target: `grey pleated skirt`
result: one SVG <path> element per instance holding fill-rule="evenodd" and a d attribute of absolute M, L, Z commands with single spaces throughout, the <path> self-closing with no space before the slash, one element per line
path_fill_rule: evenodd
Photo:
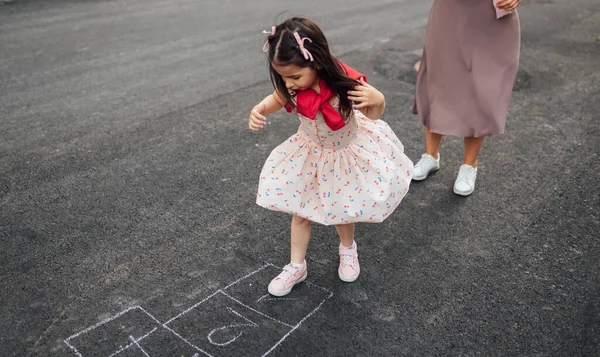
<path fill-rule="evenodd" d="M 414 112 L 418 114 L 420 122 L 435 133 L 463 137 L 486 136 L 504 133 L 510 99 L 518 68 L 520 43 L 520 28 L 517 12 L 497 20 L 491 0 L 435 0 L 430 12 L 426 33 L 425 43 L 421 65 L 417 78 Z"/>

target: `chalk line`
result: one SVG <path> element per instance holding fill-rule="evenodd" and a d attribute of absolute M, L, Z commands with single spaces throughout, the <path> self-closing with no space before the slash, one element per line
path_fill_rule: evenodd
<path fill-rule="evenodd" d="M 141 337 L 137 340 L 134 340 L 134 342 L 129 344 L 117 351 L 108 356 L 108 357 L 112 357 L 118 354 L 119 354 L 129 348 L 135 344 L 137 344 L 137 342 L 142 340 L 147 337 L 153 333 L 158 329 L 156 328 L 155 328 L 145 335 Z M 129 336 L 130 338 L 132 337 L 130 336 Z"/>
<path fill-rule="evenodd" d="M 266 268 L 268 266 L 273 264 L 267 263 L 260 268 L 254 271 L 239 279 L 228 285 L 224 288 L 221 290 L 225 290 L 232 286 L 249 277 L 252 275 L 253 275 Z"/>
<path fill-rule="evenodd" d="M 259 314 L 274 321 L 286 326 L 290 328 L 291 328 L 295 327 L 291 325 L 276 319 L 257 310 L 247 305 L 236 299 L 230 295 L 222 291 L 218 291 L 233 300 L 239 304 L 253 311 L 254 312 Z"/>
<path fill-rule="evenodd" d="M 132 336 L 130 334 L 129 338 L 133 341 L 133 344 L 135 344 L 146 357 L 150 357 L 144 349 L 139 345 L 138 340 L 137 340 Z"/>
<path fill-rule="evenodd" d="M 299 328 L 301 324 L 313 315 L 316 311 L 320 309 L 323 304 L 330 298 L 334 295 L 333 294 L 332 292 L 328 297 L 321 302 L 316 308 L 307 315 L 295 326 L 287 333 L 274 345 L 267 352 L 262 355 L 263 357 L 267 355 L 273 351 L 292 333 L 297 329 Z"/>

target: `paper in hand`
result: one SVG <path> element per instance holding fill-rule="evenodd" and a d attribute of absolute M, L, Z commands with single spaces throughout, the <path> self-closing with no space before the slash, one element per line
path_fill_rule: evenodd
<path fill-rule="evenodd" d="M 499 19 L 503 17 L 512 13 L 512 11 L 507 11 L 496 7 L 496 1 L 498 0 L 492 0 L 493 5 L 496 12 L 496 18 Z"/>

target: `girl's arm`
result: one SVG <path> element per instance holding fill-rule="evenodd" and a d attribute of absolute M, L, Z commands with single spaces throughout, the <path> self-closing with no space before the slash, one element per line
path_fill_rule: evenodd
<path fill-rule="evenodd" d="M 282 109 L 288 101 L 275 90 L 274 92 L 266 97 L 258 104 L 254 108 L 265 107 L 261 114 L 266 115 L 274 113 Z"/>
<path fill-rule="evenodd" d="M 266 97 L 252 109 L 249 118 L 249 129 L 255 131 L 262 129 L 266 123 L 266 119 L 265 115 L 271 114 L 276 112 L 283 108 L 288 101 L 275 90 L 272 94 Z"/>
<path fill-rule="evenodd" d="M 360 77 L 359 81 L 361 84 L 355 87 L 355 91 L 348 91 L 348 98 L 356 103 L 353 107 L 360 110 L 366 117 L 372 120 L 380 119 L 385 109 L 385 98 L 383 94 L 374 87 L 367 83 Z"/>

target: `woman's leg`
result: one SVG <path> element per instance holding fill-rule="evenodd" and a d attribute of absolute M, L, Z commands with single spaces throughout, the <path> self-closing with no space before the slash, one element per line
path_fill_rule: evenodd
<path fill-rule="evenodd" d="M 477 162 L 478 156 L 483 144 L 485 137 L 465 137 L 464 140 L 464 154 L 463 163 L 473 167 L 477 167 Z"/>
<path fill-rule="evenodd" d="M 304 263 L 311 234 L 311 221 L 308 220 L 295 215 L 292 217 L 291 230 L 291 262 L 300 265 L 304 264 Z"/>
<path fill-rule="evenodd" d="M 478 156 L 484 141 L 484 137 L 466 137 L 464 140 L 464 152 L 463 165 L 461 165 L 453 190 L 457 194 L 463 196 L 468 196 L 475 190 L 475 182 L 476 184 Z"/>
<path fill-rule="evenodd" d="M 426 153 L 428 154 L 437 160 L 440 146 L 443 135 L 435 133 L 432 133 L 428 127 L 425 128 L 426 144 Z"/>
<path fill-rule="evenodd" d="M 421 181 L 427 178 L 430 173 L 439 169 L 440 168 L 439 157 L 439 150 L 443 136 L 442 134 L 432 133 L 428 127 L 425 128 L 426 146 L 426 154 L 422 155 L 420 160 L 416 163 L 414 167 L 412 179 L 416 181 Z"/>

